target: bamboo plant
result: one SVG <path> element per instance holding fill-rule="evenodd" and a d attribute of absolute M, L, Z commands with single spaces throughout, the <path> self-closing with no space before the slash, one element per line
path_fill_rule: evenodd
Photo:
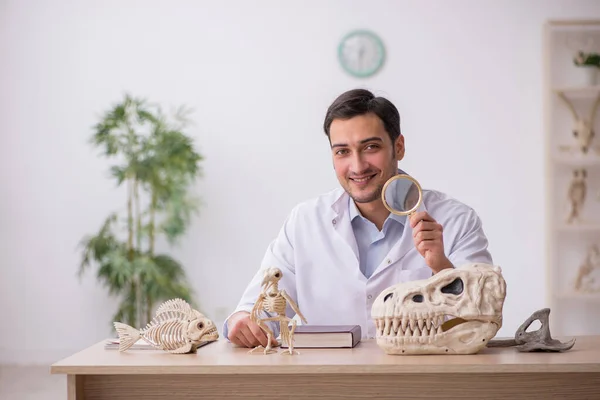
<path fill-rule="evenodd" d="M 116 180 L 117 187 L 125 187 L 126 198 L 123 215 L 113 211 L 106 219 L 96 234 L 85 236 L 80 244 L 83 249 L 78 273 L 80 277 L 90 267 L 97 266 L 97 278 L 107 287 L 109 294 L 120 297 L 121 302 L 112 320 L 143 328 L 151 319 L 154 306 L 159 302 L 173 298 L 181 298 L 194 305 L 192 289 L 188 282 L 183 265 L 169 254 L 157 254 L 157 240 L 164 236 L 167 244 L 173 245 L 185 233 L 193 214 L 197 212 L 200 204 L 198 199 L 191 194 L 191 188 L 201 173 L 200 163 L 204 158 L 195 151 L 192 140 L 183 132 L 189 124 L 186 108 L 181 108 L 169 119 L 159 106 L 151 104 L 146 100 L 125 95 L 124 99 L 106 112 L 95 126 L 91 144 L 101 149 L 103 156 L 116 162 L 110 169 L 112 178 Z"/>

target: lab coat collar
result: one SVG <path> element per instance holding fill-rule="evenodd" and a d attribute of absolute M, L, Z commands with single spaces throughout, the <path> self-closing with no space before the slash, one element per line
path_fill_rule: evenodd
<path fill-rule="evenodd" d="M 350 198 L 348 198 L 348 204 L 350 217 L 350 221 L 353 222 L 355 218 L 360 218 L 366 221 L 366 218 L 362 215 L 355 202 Z M 388 218 L 394 220 L 403 225 L 405 225 L 407 217 L 402 215 L 397 215 L 390 212 Z"/>

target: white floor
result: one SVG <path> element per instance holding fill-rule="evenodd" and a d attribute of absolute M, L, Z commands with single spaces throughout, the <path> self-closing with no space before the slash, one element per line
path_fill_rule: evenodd
<path fill-rule="evenodd" d="M 67 396 L 65 375 L 50 375 L 50 366 L 6 366 L 0 365 L 0 400 L 64 400 Z"/>

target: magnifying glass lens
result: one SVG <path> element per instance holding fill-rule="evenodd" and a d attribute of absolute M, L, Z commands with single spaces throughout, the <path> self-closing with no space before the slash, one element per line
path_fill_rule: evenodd
<path fill-rule="evenodd" d="M 400 215 L 408 215 L 414 212 L 418 207 L 422 200 L 422 191 L 420 186 L 415 179 L 407 175 L 396 175 L 387 182 L 383 189 L 383 197 L 384 203 L 390 212 Z"/>

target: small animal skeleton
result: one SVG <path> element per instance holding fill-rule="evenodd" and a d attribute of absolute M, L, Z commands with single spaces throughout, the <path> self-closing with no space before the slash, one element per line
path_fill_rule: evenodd
<path fill-rule="evenodd" d="M 574 124 L 572 129 L 572 133 L 575 139 L 578 143 L 576 148 L 584 154 L 587 154 L 592 145 L 592 141 L 595 136 L 594 125 L 596 112 L 600 103 L 600 94 L 596 99 L 591 109 L 589 120 L 579 116 L 573 105 L 562 92 L 558 92 L 558 96 L 563 100 L 572 114 L 574 119 Z M 569 146 L 561 146 L 563 150 L 571 151 L 574 149 Z M 596 146 L 594 148 L 599 155 L 600 153 L 600 147 Z"/>
<path fill-rule="evenodd" d="M 576 279 L 575 286 L 575 290 L 585 292 L 593 292 L 600 291 L 600 282 L 596 284 L 596 280 L 592 273 L 596 272 L 600 272 L 600 250 L 597 245 L 593 244 L 589 249 L 585 260 L 579 269 Z"/>
<path fill-rule="evenodd" d="M 283 275 L 282 271 L 278 268 L 269 268 L 264 271 L 264 277 L 261 285 L 263 289 L 253 307 L 250 317 L 251 320 L 260 326 L 263 331 L 267 334 L 267 345 L 264 349 L 264 355 L 275 352 L 271 347 L 271 343 L 273 336 L 273 331 L 267 326 L 266 322 L 275 321 L 279 322 L 282 341 L 287 344 L 289 350 L 280 353 L 294 355 L 293 344 L 293 337 L 296 326 L 296 320 L 286 317 L 286 310 L 288 302 L 293 310 L 301 319 L 306 325 L 307 321 L 300 311 L 297 305 L 289 296 L 285 290 L 279 290 L 278 283 L 281 279 Z M 272 317 L 260 318 L 261 310 L 271 315 L 276 314 Z M 258 349 L 264 348 L 260 345 L 249 351 L 251 353 Z M 289 324 L 290 320 L 292 324 L 291 330 Z M 295 354 L 300 354 L 296 350 Z"/>
<path fill-rule="evenodd" d="M 155 318 L 144 328 L 139 330 L 120 322 L 113 322 L 119 337 L 119 351 L 125 351 L 135 344 L 140 338 L 155 348 L 176 354 L 195 353 L 199 345 L 203 342 L 218 340 L 219 335 L 213 322 L 198 311 L 193 309 L 188 303 L 181 299 L 173 299 L 161 304 L 157 310 Z"/>
<path fill-rule="evenodd" d="M 575 339 L 563 343 L 551 337 L 549 326 L 549 318 L 550 308 L 544 308 L 533 313 L 516 331 L 514 339 L 495 339 L 491 340 L 487 343 L 487 347 L 510 347 L 515 346 L 519 352 L 532 352 L 536 351 L 557 352 L 563 352 L 572 348 L 575 343 Z M 535 320 L 540 320 L 541 326 L 538 330 L 530 332 L 526 331 Z"/>
<path fill-rule="evenodd" d="M 573 170 L 573 176 L 568 189 L 569 209 L 569 213 L 567 217 L 567 223 L 571 224 L 576 220 L 580 220 L 580 214 L 586 198 L 587 190 L 586 180 L 587 174 L 585 169 L 582 168 Z"/>

